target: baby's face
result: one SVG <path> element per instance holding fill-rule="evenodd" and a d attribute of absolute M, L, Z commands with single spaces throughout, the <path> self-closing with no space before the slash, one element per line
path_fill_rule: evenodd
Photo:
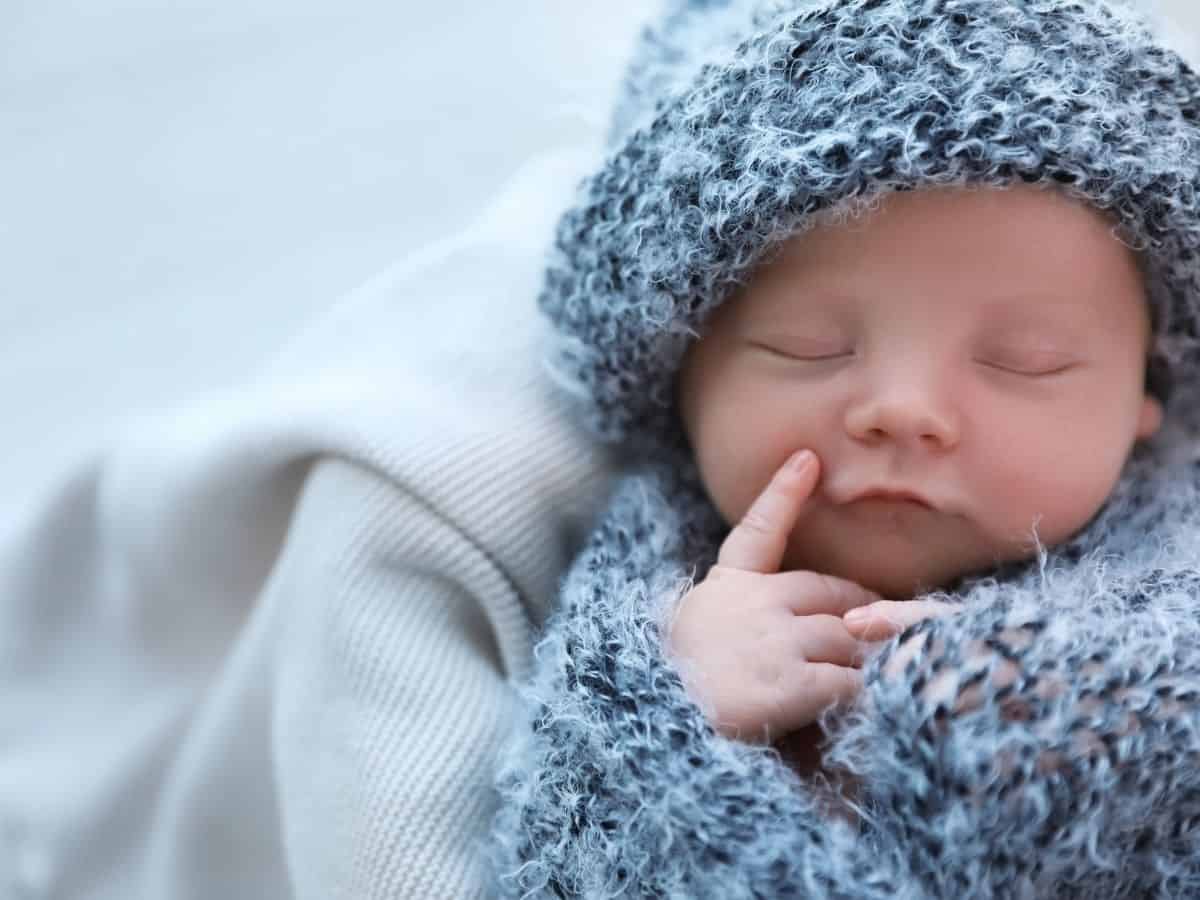
<path fill-rule="evenodd" d="M 1133 254 L 1111 234 L 1109 222 L 1097 212 L 1060 195 L 1023 186 L 1014 190 L 928 190 L 888 195 L 880 211 L 798 236 L 712 319 L 703 337 L 688 350 L 679 384 L 680 410 L 708 492 L 727 522 L 738 521 L 784 460 L 797 449 L 810 448 L 821 458 L 822 478 L 789 541 L 784 568 L 815 570 L 848 578 L 890 597 L 905 598 L 1002 561 L 1029 557 L 1034 529 L 1046 547 L 1061 542 L 1087 524 L 1111 492 L 1134 444 L 1158 430 L 1163 410 L 1143 389 L 1150 325 L 1141 275 Z M 876 486 L 915 492 L 931 503 L 853 498 Z"/>

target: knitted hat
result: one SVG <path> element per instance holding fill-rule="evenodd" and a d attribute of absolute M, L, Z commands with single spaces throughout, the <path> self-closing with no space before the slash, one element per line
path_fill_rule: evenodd
<path fill-rule="evenodd" d="M 1140 255 L 1156 334 L 1149 388 L 1167 403 L 1167 416 L 1200 426 L 1196 395 L 1200 302 L 1200 80 L 1133 7 L 1114 0 L 696 0 L 676 3 L 656 28 L 645 31 L 628 75 L 602 167 L 582 182 L 572 205 L 561 218 L 538 305 L 555 326 L 549 368 L 558 381 L 581 398 L 586 424 L 598 436 L 648 454 L 683 443 L 673 392 L 685 351 L 710 315 L 787 239 L 818 221 L 819 214 L 890 191 L 937 185 L 1029 183 L 1057 189 L 1105 211 L 1117 222 L 1117 235 Z"/>

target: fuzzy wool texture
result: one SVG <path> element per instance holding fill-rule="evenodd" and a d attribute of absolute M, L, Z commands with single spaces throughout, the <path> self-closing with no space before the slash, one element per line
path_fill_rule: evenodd
<path fill-rule="evenodd" d="M 491 858 L 502 897 L 811 898 L 1177 898 L 1200 896 L 1200 510 L 1198 334 L 1197 79 L 1127 5 L 1099 0 L 858 0 L 735 2 L 672 3 L 658 28 L 647 31 L 616 113 L 609 154 L 562 218 L 539 303 L 558 333 L 548 364 L 594 434 L 628 450 L 629 471 L 563 583 L 561 600 L 537 648 L 533 678 L 520 689 L 526 715 L 503 752 Z M 784 239 L 893 190 L 953 184 L 1001 187 L 1016 181 L 1063 190 L 1114 215 L 1120 237 L 1142 252 L 1155 319 L 1155 392 L 1168 399 L 1166 428 L 1133 450 L 1103 508 L 1068 541 L 922 595 L 958 607 L 881 643 L 863 668 L 864 688 L 857 703 L 823 715 L 823 772 L 799 775 L 774 749 L 723 738 L 688 694 L 663 645 L 670 619 L 690 586 L 706 575 L 728 530 L 708 497 L 671 398 L 683 353 L 711 314 Z"/>

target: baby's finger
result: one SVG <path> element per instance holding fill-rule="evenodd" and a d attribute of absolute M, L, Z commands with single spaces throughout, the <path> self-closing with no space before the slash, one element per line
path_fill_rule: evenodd
<path fill-rule="evenodd" d="M 779 470 L 723 542 L 718 554 L 717 565 L 730 568 L 767 574 L 777 572 L 783 559 L 789 535 L 800 512 L 817 482 L 819 465 L 816 455 L 810 451 L 800 451 L 792 456 Z"/>
<path fill-rule="evenodd" d="M 859 669 L 827 663 L 811 663 L 805 666 L 803 678 L 792 679 L 784 685 L 783 695 L 780 699 L 777 725 L 782 733 L 792 732 L 817 720 L 822 712 L 830 706 L 850 703 L 862 692 L 863 674 Z"/>
<path fill-rule="evenodd" d="M 958 606 L 937 601 L 893 601 L 881 600 L 867 606 L 847 612 L 842 618 L 849 633 L 858 639 L 873 641 L 884 640 L 902 631 L 911 625 L 930 617 L 948 615 L 959 610 Z"/>
<path fill-rule="evenodd" d="M 882 596 L 849 579 L 810 570 L 795 570 L 772 574 L 770 595 L 797 616 L 826 615 L 841 617 L 851 610 L 868 606 L 884 600 Z"/>
<path fill-rule="evenodd" d="M 807 616 L 796 616 L 791 623 L 789 646 L 797 658 L 812 663 L 830 663 L 847 667 L 860 667 L 873 646 L 870 642 L 858 640 L 850 634 L 839 616 L 818 614 Z"/>

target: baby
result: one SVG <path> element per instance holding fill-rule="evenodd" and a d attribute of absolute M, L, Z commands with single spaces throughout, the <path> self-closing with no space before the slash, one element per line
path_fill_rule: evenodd
<path fill-rule="evenodd" d="M 1023 186 L 1006 190 L 928 190 L 892 195 L 862 223 L 820 228 L 790 240 L 783 254 L 713 316 L 703 337 L 689 349 L 681 371 L 679 409 L 707 493 L 727 523 L 735 524 L 703 582 L 683 598 L 669 638 L 697 700 L 707 706 L 718 729 L 734 737 L 768 740 L 808 726 L 832 700 L 853 698 L 861 685 L 862 646 L 854 638 L 881 630 L 868 619 L 849 624 L 842 615 L 884 597 L 907 599 L 1001 563 L 1030 557 L 1041 543 L 1056 546 L 1085 526 L 1109 497 L 1136 442 L 1157 433 L 1163 404 L 1144 388 L 1154 332 L 1136 255 L 1113 237 L 1107 217 L 1060 194 Z M 900 605 L 892 614 L 910 622 L 914 611 Z"/>
<path fill-rule="evenodd" d="M 562 219 L 539 304 L 555 328 L 551 373 L 579 398 L 586 426 L 628 453 L 629 472 L 569 573 L 523 694 L 529 714 L 502 755 L 493 859 L 504 896 L 797 897 L 1188 896 L 1200 894 L 1200 712 L 1200 488 L 1184 442 L 1198 427 L 1199 80 L 1126 5 L 1110 0 L 736 0 L 676 4 L 640 45 L 603 164 Z M 831 794 L 853 815 L 828 816 Z"/>

